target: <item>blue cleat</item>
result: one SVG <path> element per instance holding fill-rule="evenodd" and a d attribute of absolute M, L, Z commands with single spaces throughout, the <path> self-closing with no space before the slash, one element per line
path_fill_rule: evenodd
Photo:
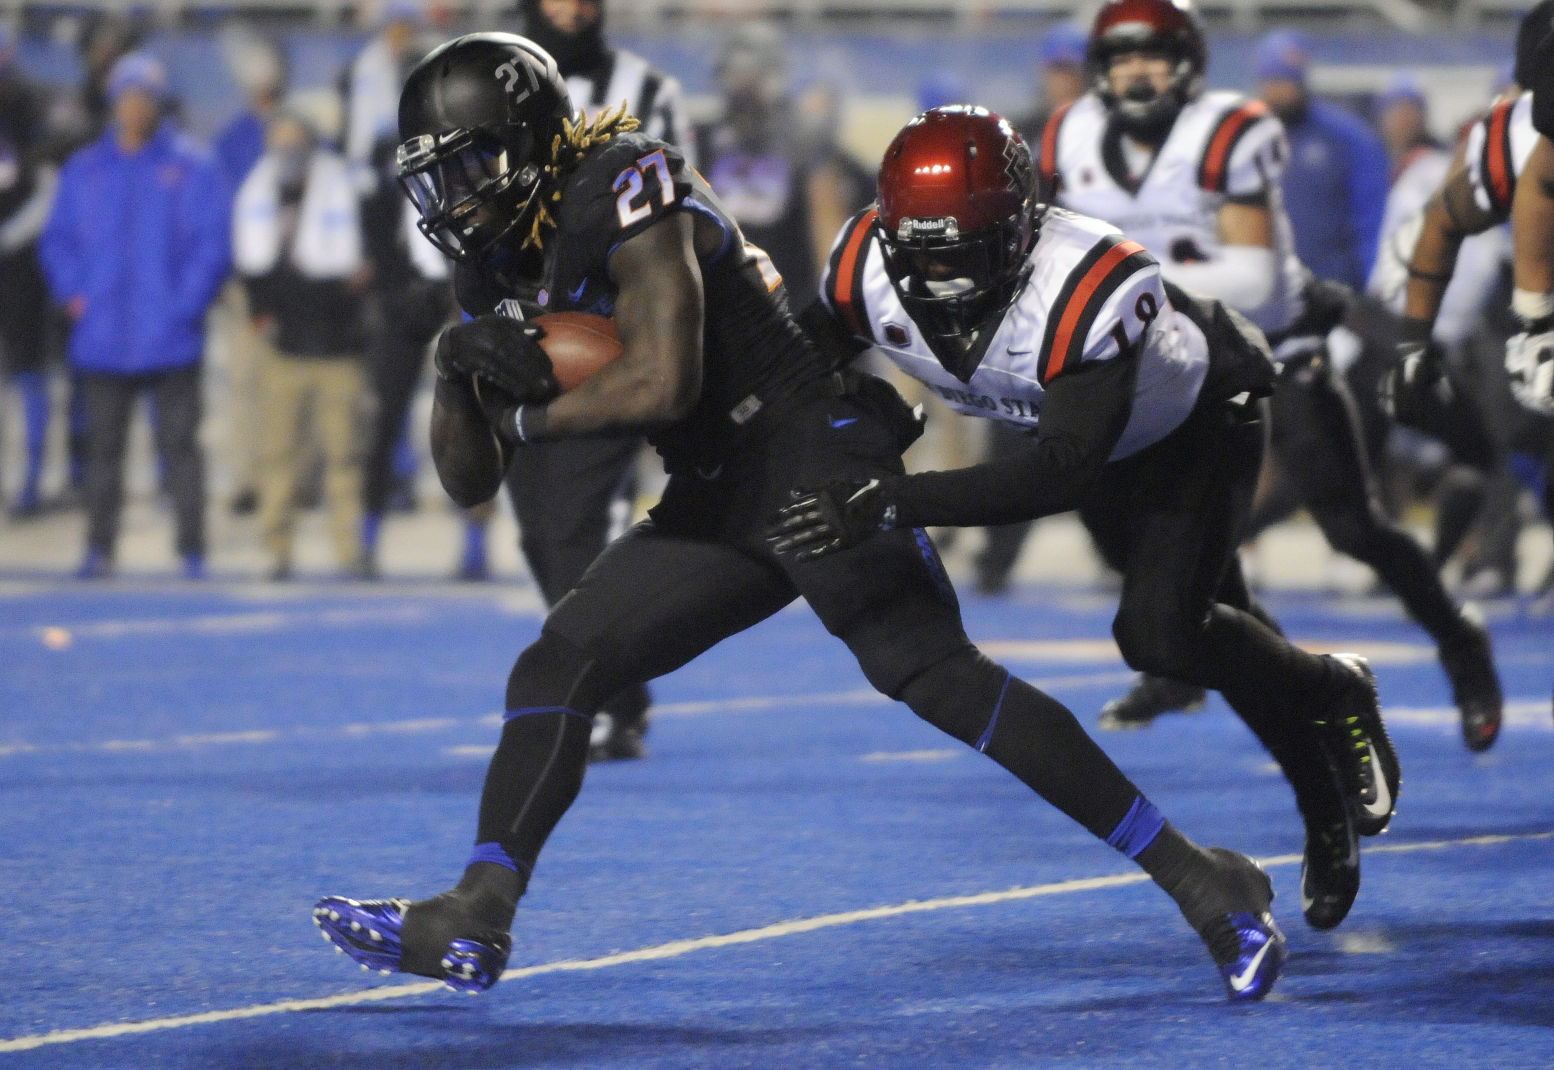
<path fill-rule="evenodd" d="M 386 974 L 401 972 L 418 974 L 443 981 L 451 989 L 473 995 L 490 988 L 499 980 L 510 956 L 511 940 L 507 933 L 488 932 L 451 938 L 412 939 L 408 952 L 404 932 L 410 907 L 436 904 L 438 899 L 419 904 L 400 898 L 361 901 L 328 895 L 319 901 L 313 911 L 314 922 L 322 931 L 326 939 L 364 968 Z M 439 951 L 414 945 L 436 942 Z M 429 913 L 442 914 L 434 907 Z"/>
<path fill-rule="evenodd" d="M 1234 1002 L 1260 1001 L 1272 990 L 1288 957 L 1286 942 L 1269 909 L 1274 895 L 1270 879 L 1256 862 L 1235 852 L 1212 847 L 1209 851 L 1226 869 L 1228 901 L 1244 908 L 1214 915 L 1198 929 L 1220 972 L 1229 999 Z"/>

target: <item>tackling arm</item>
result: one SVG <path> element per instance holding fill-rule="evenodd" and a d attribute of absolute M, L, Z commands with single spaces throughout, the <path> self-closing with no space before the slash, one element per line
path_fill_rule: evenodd
<path fill-rule="evenodd" d="M 1444 293 L 1454 271 L 1461 244 L 1465 237 L 1482 232 L 1503 220 L 1479 206 L 1475 199 L 1469 170 L 1464 159 L 1464 148 L 1459 146 L 1445 182 L 1426 205 L 1419 236 L 1409 263 L 1403 314 L 1405 319 L 1423 323 L 1423 338 L 1428 339 L 1430 327 L 1439 313 Z"/>

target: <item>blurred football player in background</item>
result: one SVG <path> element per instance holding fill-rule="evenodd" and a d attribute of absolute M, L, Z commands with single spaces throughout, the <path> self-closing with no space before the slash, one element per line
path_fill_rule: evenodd
<path fill-rule="evenodd" d="M 1373 567 L 1435 641 L 1461 714 L 1464 739 L 1473 750 L 1490 746 L 1500 728 L 1502 699 L 1487 632 L 1453 605 L 1429 556 L 1410 534 L 1389 520 L 1376 499 L 1352 400 L 1328 353 L 1326 337 L 1345 314 L 1347 296 L 1340 286 L 1317 281 L 1298 259 L 1278 177 L 1289 152 L 1280 123 L 1263 103 L 1229 91 L 1204 92 L 1206 41 L 1193 13 L 1169 0 L 1109 0 L 1097 15 L 1089 41 L 1093 89 L 1072 106 L 1054 115 L 1042 137 L 1041 166 L 1060 204 L 1115 223 L 1156 256 L 1167 279 L 1185 289 L 1219 298 L 1266 332 L 1279 368 L 1270 408 L 1274 472 L 1291 483 L 1333 547 Z M 1137 727 L 1168 711 L 1196 706 L 1204 699 L 1199 686 L 1145 674 L 1128 695 L 1106 705 L 1102 723 L 1108 727 Z"/>

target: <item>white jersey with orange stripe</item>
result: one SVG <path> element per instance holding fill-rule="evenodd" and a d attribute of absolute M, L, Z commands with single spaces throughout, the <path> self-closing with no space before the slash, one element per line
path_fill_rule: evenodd
<path fill-rule="evenodd" d="M 1229 90 L 1204 93 L 1183 108 L 1163 143 L 1146 163 L 1129 157 L 1130 149 L 1099 97 L 1090 92 L 1051 118 L 1040 144 L 1040 168 L 1059 205 L 1109 221 L 1157 256 L 1168 279 L 1173 265 L 1214 260 L 1223 247 L 1218 227 L 1218 212 L 1226 203 L 1243 202 L 1266 206 L 1272 217 L 1276 275 L 1272 295 L 1258 307 L 1237 309 L 1270 335 L 1285 331 L 1305 309 L 1304 292 L 1310 277 L 1295 253 L 1293 236 L 1279 186 L 1289 147 L 1282 125 L 1259 101 Z"/>
<path fill-rule="evenodd" d="M 1532 125 L 1532 91 L 1526 91 L 1517 95 L 1502 97 L 1491 106 L 1488 112 L 1473 123 L 1468 132 L 1464 155 L 1476 202 L 1481 209 L 1508 218 L 1517 179 L 1524 169 L 1539 135 Z"/>
<path fill-rule="evenodd" d="M 1038 426 L 1047 382 L 1088 362 L 1117 359 L 1125 352 L 1139 361 L 1130 419 L 1110 458 L 1116 460 L 1157 442 L 1181 424 L 1195 404 L 1209 365 L 1207 347 L 1200 328 L 1170 305 L 1156 260 L 1108 223 L 1053 207 L 1047 210 L 1029 260 L 1031 275 L 1012 306 L 999 320 L 990 338 L 977 339 L 985 354 L 967 382 L 947 372 L 903 307 L 886 271 L 873 211 L 862 213 L 842 228 L 821 286 L 821 295 L 839 322 L 962 414 L 1000 420 L 1033 432 Z"/>

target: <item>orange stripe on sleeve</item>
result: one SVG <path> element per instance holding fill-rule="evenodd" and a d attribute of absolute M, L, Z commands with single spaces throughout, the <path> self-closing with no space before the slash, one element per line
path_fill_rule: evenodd
<path fill-rule="evenodd" d="M 847 321 L 856 336 L 869 336 L 862 321 L 862 310 L 855 307 L 854 296 L 861 259 L 860 254 L 877 215 L 876 210 L 870 210 L 859 218 L 844 246 L 832 284 L 833 291 L 838 309 Z"/>
<path fill-rule="evenodd" d="M 1042 175 L 1048 187 L 1046 193 L 1050 196 L 1054 194 L 1057 180 L 1057 146 L 1059 130 L 1063 120 L 1073 103 L 1061 105 L 1050 117 L 1043 130 L 1040 148 L 1040 166 Z"/>
<path fill-rule="evenodd" d="M 1222 190 L 1229 154 L 1237 136 L 1246 125 L 1266 114 L 1266 106 L 1259 101 L 1252 101 L 1236 109 L 1223 120 L 1210 141 L 1200 173 L 1202 188 L 1216 192 Z"/>
<path fill-rule="evenodd" d="M 1510 163 L 1507 157 L 1507 131 L 1511 109 L 1517 98 L 1513 97 L 1496 104 L 1492 112 L 1486 138 L 1486 154 L 1487 176 L 1496 205 L 1503 209 L 1509 208 L 1513 192 Z"/>
<path fill-rule="evenodd" d="M 1110 273 L 1121 261 L 1134 254 L 1144 252 L 1143 246 L 1127 239 L 1113 246 L 1094 264 L 1079 283 L 1063 310 L 1049 353 L 1047 369 L 1042 382 L 1049 382 L 1062 371 L 1073 339 L 1073 334 L 1091 298 L 1102 285 Z"/>

